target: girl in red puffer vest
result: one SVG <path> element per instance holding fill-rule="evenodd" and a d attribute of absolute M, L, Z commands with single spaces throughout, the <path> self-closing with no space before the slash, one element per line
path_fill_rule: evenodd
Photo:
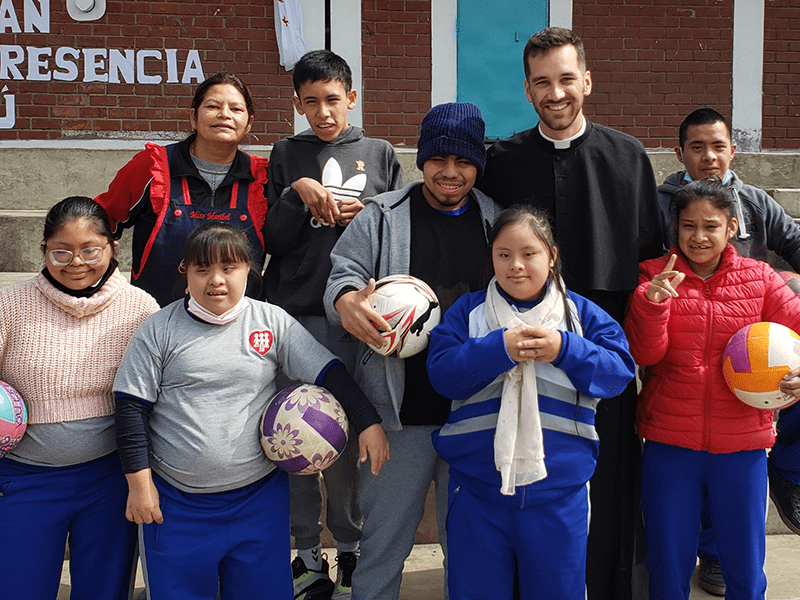
<path fill-rule="evenodd" d="M 636 418 L 638 433 L 645 441 L 642 482 L 642 508 L 647 535 L 650 600 L 688 599 L 690 579 L 695 567 L 702 500 L 706 494 L 729 600 L 763 600 L 767 584 L 764 572 L 767 493 L 767 449 L 775 440 L 772 411 L 754 408 L 739 401 L 726 385 L 722 373 L 722 356 L 729 338 L 743 326 L 760 321 L 776 322 L 800 331 L 800 301 L 768 264 L 739 256 L 729 242 L 739 226 L 732 212 L 732 200 L 724 187 L 712 181 L 694 181 L 673 196 L 672 207 L 677 222 L 678 244 L 668 256 L 640 263 L 640 284 L 632 296 L 624 326 L 635 361 L 644 368 Z M 781 384 L 781 391 L 800 398 L 800 380 L 789 381 L 800 374 L 799 369 L 789 373 Z"/>

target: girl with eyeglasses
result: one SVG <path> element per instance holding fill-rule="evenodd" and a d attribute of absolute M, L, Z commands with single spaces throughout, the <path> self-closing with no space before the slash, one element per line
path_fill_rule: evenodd
<path fill-rule="evenodd" d="M 19 445 L 0 461 L 0 547 L 7 549 L 0 564 L 3 598 L 56 598 L 59 590 L 65 543 L 69 533 L 71 598 L 128 599 L 133 560 L 136 527 L 125 519 L 127 485 L 116 451 L 112 383 L 128 340 L 147 317 L 158 310 L 158 304 L 147 293 L 130 285 L 118 271 L 109 219 L 101 207 L 88 197 L 70 197 L 56 204 L 46 216 L 42 246 L 45 266 L 35 278 L 0 288 L 0 379 L 12 385 L 25 399 L 29 417 L 26 433 Z"/>

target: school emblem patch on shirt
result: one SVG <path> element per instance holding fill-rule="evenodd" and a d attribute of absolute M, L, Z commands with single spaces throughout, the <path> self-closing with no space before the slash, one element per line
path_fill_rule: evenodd
<path fill-rule="evenodd" d="M 272 345 L 273 341 L 273 333 L 268 330 L 263 331 L 255 331 L 250 334 L 249 338 L 249 342 L 256 352 L 263 356 L 268 352 Z"/>

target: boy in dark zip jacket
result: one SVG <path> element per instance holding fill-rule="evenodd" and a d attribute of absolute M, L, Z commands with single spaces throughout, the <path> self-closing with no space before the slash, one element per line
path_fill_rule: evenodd
<path fill-rule="evenodd" d="M 322 300 L 331 267 L 330 252 L 344 229 L 363 206 L 362 199 L 402 187 L 402 171 L 393 147 L 387 142 L 366 137 L 362 129 L 348 124 L 347 112 L 355 107 L 357 92 L 352 87 L 351 71 L 345 60 L 328 50 L 317 50 L 305 54 L 294 68 L 293 79 L 296 95 L 293 99 L 297 111 L 308 119 L 310 128 L 275 144 L 270 160 L 268 194 L 269 216 L 266 225 L 266 250 L 271 256 L 263 277 L 266 300 L 283 308 L 299 321 L 324 345 L 342 359 L 352 375 L 354 370 L 357 341 L 342 328 L 328 323 Z M 355 568 L 361 534 L 361 514 L 358 504 L 357 444 L 349 443 L 341 459 L 323 472 L 327 493 L 327 525 L 337 543 L 338 567 L 335 598 L 349 598 L 351 572 Z M 299 556 L 292 562 L 296 597 L 308 600 L 328 594 L 335 588 L 328 575 L 328 564 L 321 554 L 319 517 L 322 505 L 318 476 L 291 476 L 290 480 L 292 531 Z"/>

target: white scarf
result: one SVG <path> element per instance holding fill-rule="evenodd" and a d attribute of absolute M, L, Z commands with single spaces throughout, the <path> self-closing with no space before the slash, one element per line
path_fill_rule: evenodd
<path fill-rule="evenodd" d="M 218 316 L 204 307 L 195 300 L 190 293 L 187 309 L 193 315 L 205 322 L 216 325 L 225 325 L 235 320 L 247 307 L 247 300 L 244 294 L 235 306 Z"/>
<path fill-rule="evenodd" d="M 494 452 L 495 464 L 502 477 L 501 494 L 514 495 L 516 486 L 526 485 L 545 478 L 547 474 L 544 461 L 543 437 L 538 405 L 538 394 L 536 378 L 536 364 L 532 359 L 520 363 L 506 372 L 494 441 Z M 485 318 L 490 329 L 511 328 L 523 323 L 527 325 L 553 329 L 565 318 L 563 299 L 556 286 L 551 282 L 543 299 L 537 305 L 523 313 L 515 312 L 498 290 L 495 277 L 488 286 L 485 307 Z"/>

